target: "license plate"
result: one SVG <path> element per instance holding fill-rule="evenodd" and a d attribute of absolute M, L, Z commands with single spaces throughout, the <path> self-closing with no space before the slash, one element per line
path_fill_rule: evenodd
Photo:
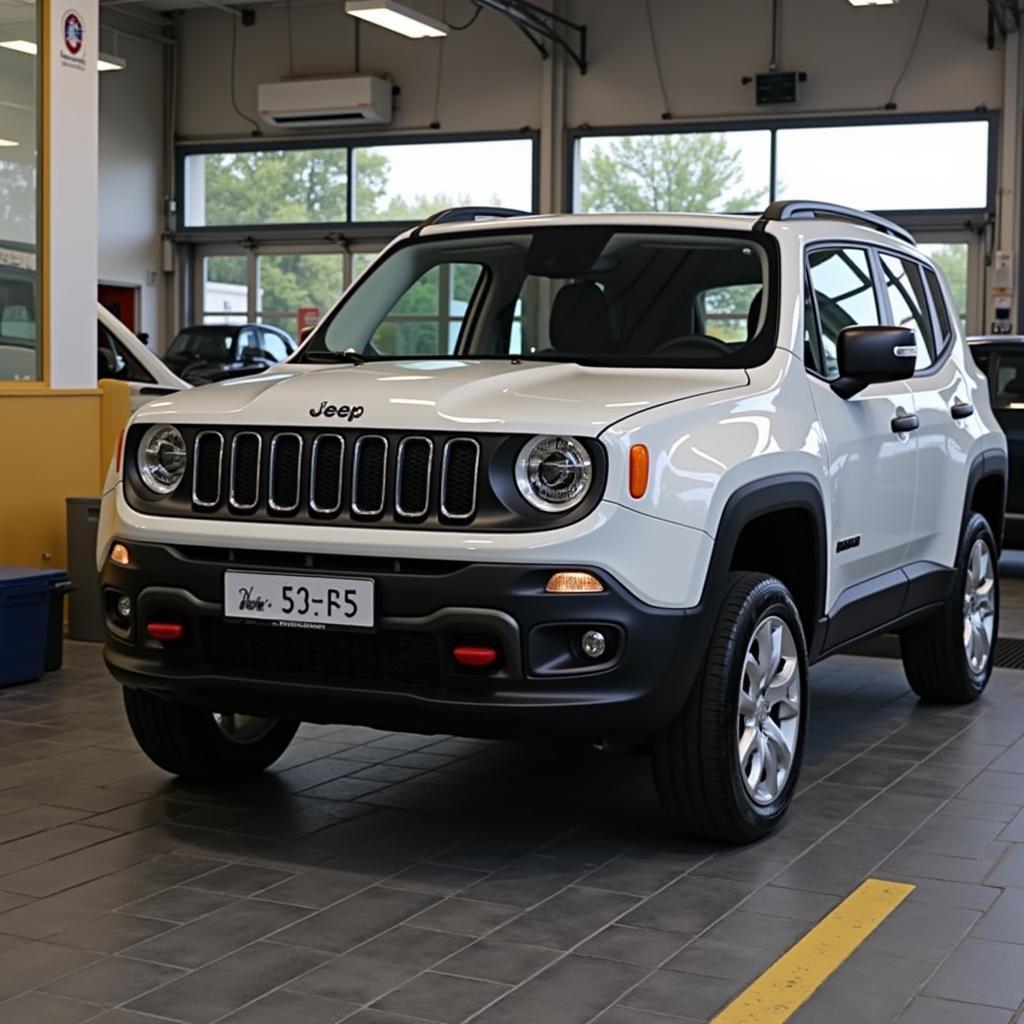
<path fill-rule="evenodd" d="M 331 627 L 344 627 L 370 629 L 375 625 L 374 598 L 374 580 L 364 579 L 289 575 L 272 573 L 254 573 L 227 571 L 224 578 L 224 618 L 258 620 L 296 628 L 325 629 Z"/>

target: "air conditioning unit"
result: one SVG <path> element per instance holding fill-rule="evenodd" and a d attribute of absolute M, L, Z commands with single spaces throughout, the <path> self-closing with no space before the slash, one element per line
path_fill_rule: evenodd
<path fill-rule="evenodd" d="M 375 76 L 348 76 L 333 78 L 298 80 L 258 85 L 257 100 L 259 116 L 269 125 L 280 128 L 327 128 L 390 123 L 392 118 L 392 86 L 390 80 Z"/>

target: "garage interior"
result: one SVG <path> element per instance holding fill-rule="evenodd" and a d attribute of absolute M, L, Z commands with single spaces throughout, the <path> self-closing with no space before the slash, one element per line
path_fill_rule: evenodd
<path fill-rule="evenodd" d="M 679 837 L 659 805 L 646 757 L 569 742 L 511 742 L 305 723 L 285 754 L 261 777 L 215 786 L 174 779 L 140 752 L 88 615 L 97 501 L 133 405 L 157 396 L 105 376 L 94 346 L 98 301 L 160 357 L 192 326 L 274 327 L 298 342 L 392 239 L 443 207 L 505 207 L 534 213 L 755 212 L 780 198 L 816 198 L 874 211 L 908 229 L 946 276 L 965 335 L 1023 334 L 1024 57 L 1019 0 L 412 0 L 400 6 L 444 34 L 415 39 L 355 17 L 341 0 L 77 0 L 74 10 L 47 0 L 0 0 L 0 340 L 33 338 L 27 361 L 0 375 L 0 565 L 73 572 L 63 665 L 32 682 L 0 688 L 0 1021 L 4 1024 L 463 1024 L 665 1024 L 680 1022 L 835 1024 L 1015 1024 L 1024 1018 L 1024 550 L 1011 515 L 1001 564 L 1001 620 L 991 682 L 978 702 L 946 707 L 921 703 L 907 686 L 895 636 L 875 637 L 811 668 L 811 722 L 795 801 L 773 836 L 742 847 Z M 273 85 L 348 82 L 351 122 L 301 120 Z M 425 317 L 443 338 L 460 327 L 465 310 L 443 293 Z M 85 534 L 86 569 L 76 571 L 72 517 Z M 6 295 L 31 282 L 35 313 Z M 879 914 L 866 930 L 850 916 Z"/>

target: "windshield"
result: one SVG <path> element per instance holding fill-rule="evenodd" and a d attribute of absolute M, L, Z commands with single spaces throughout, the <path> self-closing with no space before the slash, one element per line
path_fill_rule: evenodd
<path fill-rule="evenodd" d="M 570 227 L 541 227 L 528 232 L 507 230 L 410 241 L 378 260 L 314 334 L 302 357 L 311 361 L 363 358 L 513 358 L 563 360 L 607 365 L 748 366 L 765 360 L 775 342 L 769 249 L 749 233 L 631 230 L 582 225 Z"/>
<path fill-rule="evenodd" d="M 167 356 L 189 355 L 199 359 L 210 361 L 225 361 L 231 359 L 235 335 L 233 329 L 220 327 L 222 328 L 190 328 L 179 333 L 172 342 L 167 352 Z"/>

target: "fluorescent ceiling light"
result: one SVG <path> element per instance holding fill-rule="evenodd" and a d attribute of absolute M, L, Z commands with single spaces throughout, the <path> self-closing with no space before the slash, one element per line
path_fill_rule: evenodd
<path fill-rule="evenodd" d="M 851 5 L 856 7 L 873 6 L 885 6 L 898 4 L 899 0 L 847 0 Z"/>
<path fill-rule="evenodd" d="M 0 138 L 0 148 L 8 148 L 20 146 L 18 142 L 10 139 Z"/>
<path fill-rule="evenodd" d="M 0 47 L 19 52 L 35 56 L 37 53 L 37 46 L 36 42 L 23 39 L 10 40 L 0 41 Z"/>
<path fill-rule="evenodd" d="M 119 71 L 124 69 L 128 66 L 126 59 L 113 55 L 100 53 L 97 59 L 97 70 L 101 72 L 110 71 Z"/>
<path fill-rule="evenodd" d="M 101 53 L 98 57 L 96 62 L 97 70 L 102 72 L 124 70 L 127 66 L 127 62 L 124 58 L 113 55 Z M 0 47 L 33 56 L 37 55 L 38 48 L 36 42 L 23 39 L 0 41 Z"/>
<path fill-rule="evenodd" d="M 393 0 L 346 0 L 346 13 L 355 17 L 372 23 L 378 26 L 414 39 L 443 37 L 447 35 L 447 26 L 443 23 Z"/>

